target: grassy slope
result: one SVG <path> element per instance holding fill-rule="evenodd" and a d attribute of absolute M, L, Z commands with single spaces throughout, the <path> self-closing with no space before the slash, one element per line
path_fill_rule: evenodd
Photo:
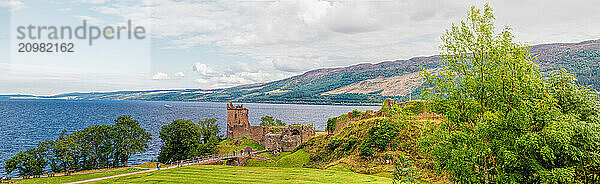
<path fill-rule="evenodd" d="M 280 155 L 276 157 L 273 156 L 269 153 L 264 153 L 260 156 L 265 156 L 270 158 L 274 161 L 269 162 L 260 160 L 253 159 L 249 159 L 246 163 L 246 167 L 273 167 L 296 168 L 301 168 L 305 164 L 309 162 L 310 154 L 309 154 L 302 150 L 299 150 L 295 152 L 284 152 Z"/>
<path fill-rule="evenodd" d="M 298 168 L 279 168 L 257 167 L 214 166 L 207 165 L 205 166 L 192 166 L 139 174 L 112 179 L 104 180 L 96 183 L 317 183 L 315 182 L 324 183 L 391 183 L 390 179 L 381 177 L 338 171 L 327 171 L 314 169 Z"/>
<path fill-rule="evenodd" d="M 309 154 L 309 163 L 305 164 L 306 167 L 330 170 L 350 171 L 354 172 L 386 177 L 392 177 L 392 173 L 394 169 L 393 162 L 403 163 L 404 161 L 408 161 L 409 165 L 404 167 L 404 169 L 412 168 L 413 172 L 409 174 L 419 182 L 434 183 L 446 181 L 445 175 L 432 170 L 434 166 L 432 161 L 423 154 L 419 148 L 419 144 L 426 134 L 425 130 L 430 125 L 435 124 L 440 120 L 434 119 L 419 119 L 419 116 L 394 113 L 394 115 L 389 115 L 390 110 L 385 110 L 382 116 L 382 112 L 373 113 L 361 113 L 359 118 L 352 118 L 352 121 L 339 132 L 333 135 L 323 135 L 314 137 L 304 144 L 302 149 Z M 398 135 L 389 143 L 389 147 L 383 151 L 375 150 L 375 154 L 369 157 L 361 156 L 360 146 L 371 136 L 368 130 L 387 120 L 395 125 Z M 394 106 L 394 112 L 410 111 L 404 110 L 398 106 Z"/>
<path fill-rule="evenodd" d="M 20 180 L 16 180 L 15 179 L 16 183 L 21 183 L 25 184 L 30 183 L 40 184 L 49 183 L 61 183 L 79 181 L 85 180 L 102 177 L 122 174 L 140 171 L 144 170 L 143 169 L 131 168 L 124 168 L 126 169 L 115 170 L 95 173 L 85 174 L 78 174 L 67 176 L 60 176 L 45 178 L 37 178 Z"/>
<path fill-rule="evenodd" d="M 232 139 L 227 139 L 220 142 L 215 149 L 219 154 L 223 154 L 235 152 L 239 152 L 239 151 L 244 149 L 246 146 L 250 146 L 253 150 L 264 150 L 265 148 L 257 142 L 253 140 L 245 138 L 236 138 Z"/>

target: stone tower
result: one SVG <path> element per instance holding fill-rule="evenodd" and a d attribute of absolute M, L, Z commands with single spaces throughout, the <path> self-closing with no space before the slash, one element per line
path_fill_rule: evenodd
<path fill-rule="evenodd" d="M 245 137 L 245 133 L 249 131 L 250 125 L 248 118 L 248 109 L 243 107 L 243 105 L 240 105 L 234 106 L 231 101 L 227 106 L 227 138 Z"/>

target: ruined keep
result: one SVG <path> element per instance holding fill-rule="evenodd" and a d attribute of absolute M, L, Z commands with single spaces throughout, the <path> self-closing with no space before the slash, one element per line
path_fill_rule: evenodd
<path fill-rule="evenodd" d="M 243 137 L 257 141 L 268 150 L 277 153 L 283 151 L 293 151 L 297 146 L 306 141 L 311 137 L 315 135 L 315 130 L 309 126 L 301 125 L 278 126 L 276 128 L 261 126 L 251 126 L 248 119 L 248 109 L 243 107 L 243 105 L 233 105 L 231 101 L 227 106 L 227 138 L 234 138 Z"/>

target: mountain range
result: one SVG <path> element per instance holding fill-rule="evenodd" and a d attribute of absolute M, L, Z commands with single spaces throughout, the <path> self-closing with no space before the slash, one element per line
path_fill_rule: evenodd
<path fill-rule="evenodd" d="M 154 90 L 146 91 L 133 91 L 70 93 L 48 96 L 10 95 L 0 96 L 0 99 L 16 99 L 39 98 L 62 99 L 111 100 L 142 100 L 165 101 L 198 101 L 223 102 L 228 101 L 266 103 L 322 104 L 343 105 L 380 105 L 387 97 L 399 101 L 403 101 L 420 98 L 423 79 L 419 74 L 421 67 L 428 70 L 440 70 L 441 65 L 439 56 L 430 56 L 426 57 L 417 57 L 405 60 L 386 61 L 374 64 L 361 64 L 338 68 L 327 68 L 312 70 L 296 76 L 276 81 L 238 86 L 229 88 L 215 89 Z M 530 47 L 531 55 L 537 57 L 536 62 L 545 73 L 563 68 L 576 76 L 580 85 L 591 85 L 595 90 L 600 90 L 600 39 L 575 43 L 557 43 L 536 45 Z"/>

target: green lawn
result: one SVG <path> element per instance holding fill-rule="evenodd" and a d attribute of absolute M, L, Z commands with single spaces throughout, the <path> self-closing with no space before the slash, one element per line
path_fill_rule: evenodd
<path fill-rule="evenodd" d="M 60 176 L 45 178 L 37 178 L 18 180 L 13 180 L 17 183 L 21 183 L 25 184 L 30 183 L 40 184 L 49 183 L 61 183 L 79 181 L 96 178 L 102 177 L 122 174 L 140 171 L 144 170 L 143 169 L 131 168 L 128 168 L 124 169 L 110 171 L 107 171 L 95 173 L 85 174 L 76 174 L 68 176 Z"/>
<path fill-rule="evenodd" d="M 205 165 L 203 166 L 191 166 L 171 169 L 145 173 L 98 181 L 97 183 L 284 183 L 288 184 L 293 183 L 391 183 L 392 179 L 375 176 L 354 173 L 350 172 L 323 170 L 303 168 L 240 167 L 232 166 L 223 166 Z"/>

